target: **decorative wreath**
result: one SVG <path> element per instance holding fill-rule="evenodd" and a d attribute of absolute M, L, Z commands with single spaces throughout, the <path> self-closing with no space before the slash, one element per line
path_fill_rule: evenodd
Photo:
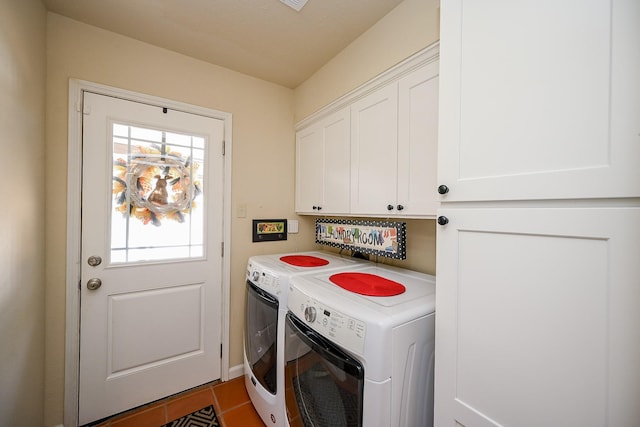
<path fill-rule="evenodd" d="M 128 214 L 142 221 L 145 225 L 151 223 L 160 227 L 162 218 L 167 218 L 182 223 L 186 214 L 196 207 L 195 198 L 201 194 L 201 183 L 192 178 L 199 167 L 198 163 L 192 162 L 190 158 L 184 158 L 180 154 L 171 152 L 163 153 L 159 150 L 149 149 L 131 156 L 128 163 L 123 159 L 114 160 L 113 193 L 115 197 L 116 205 L 115 209 L 124 215 Z"/>

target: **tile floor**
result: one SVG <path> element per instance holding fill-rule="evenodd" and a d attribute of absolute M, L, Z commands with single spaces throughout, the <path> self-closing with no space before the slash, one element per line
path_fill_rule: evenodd
<path fill-rule="evenodd" d="M 252 405 L 244 385 L 244 377 L 239 377 L 226 382 L 208 384 L 171 397 L 113 417 L 102 422 L 94 427 L 159 427 L 169 422 L 207 406 L 213 404 L 218 419 L 221 427 L 265 427 Z"/>

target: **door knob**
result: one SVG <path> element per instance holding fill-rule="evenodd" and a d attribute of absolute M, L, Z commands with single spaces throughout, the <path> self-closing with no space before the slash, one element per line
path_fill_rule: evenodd
<path fill-rule="evenodd" d="M 87 261 L 88 265 L 94 267 L 100 265 L 102 261 L 101 257 L 97 256 L 90 256 Z"/>
<path fill-rule="evenodd" d="M 449 220 L 446 216 L 439 216 L 437 219 L 438 224 L 443 226 L 444 225 L 448 224 Z"/>
<path fill-rule="evenodd" d="M 97 278 L 91 278 L 93 279 L 89 279 L 87 283 L 87 289 L 92 290 L 96 290 L 101 287 L 102 281 L 101 283 L 101 279 Z"/>
<path fill-rule="evenodd" d="M 440 185 L 437 190 L 439 194 L 443 195 L 449 192 L 449 188 L 445 185 Z"/>

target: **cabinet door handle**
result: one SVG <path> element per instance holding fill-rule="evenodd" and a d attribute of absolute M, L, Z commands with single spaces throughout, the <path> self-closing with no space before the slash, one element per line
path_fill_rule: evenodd
<path fill-rule="evenodd" d="M 397 208 L 398 211 L 402 211 L 404 208 L 404 206 L 402 205 L 398 205 Z"/>
<path fill-rule="evenodd" d="M 449 192 L 449 188 L 445 185 L 440 185 L 437 190 L 439 194 L 443 195 L 448 193 Z"/>
<path fill-rule="evenodd" d="M 394 209 L 394 206 L 390 204 L 387 206 L 387 210 L 390 211 Z"/>
<path fill-rule="evenodd" d="M 448 224 L 449 220 L 446 216 L 439 216 L 437 219 L 438 224 L 442 226 Z"/>

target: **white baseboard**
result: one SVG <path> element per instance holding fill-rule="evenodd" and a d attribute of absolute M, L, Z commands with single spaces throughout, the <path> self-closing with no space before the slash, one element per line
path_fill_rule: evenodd
<path fill-rule="evenodd" d="M 239 377 L 244 375 L 244 366 L 245 365 L 241 364 L 229 368 L 229 380 Z"/>

